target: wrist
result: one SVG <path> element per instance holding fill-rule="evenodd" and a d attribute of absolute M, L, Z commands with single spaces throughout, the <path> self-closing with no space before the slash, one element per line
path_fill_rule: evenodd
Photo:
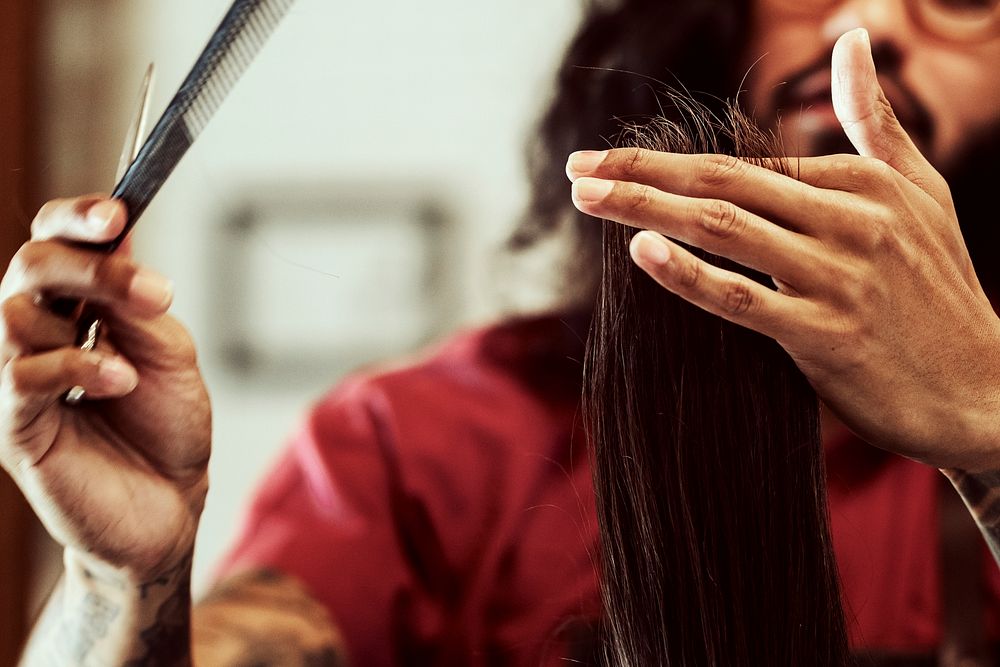
<path fill-rule="evenodd" d="M 954 431 L 941 433 L 938 442 L 950 442 L 955 455 L 937 467 L 973 474 L 982 474 L 1000 471 L 1000 354 L 1000 319 L 993 317 L 989 327 L 983 327 L 990 333 L 979 337 L 973 345 L 975 352 L 972 356 L 980 362 L 962 368 L 962 381 L 957 384 L 958 388 L 945 403 L 950 414 L 957 417 L 957 427 Z"/>
<path fill-rule="evenodd" d="M 992 473 L 1000 470 L 1000 366 L 985 384 L 984 395 L 972 416 L 973 422 L 971 428 L 975 444 L 971 461 L 962 468 L 967 472 L 975 474 Z M 993 355 L 1000 349 L 999 343 Z"/>
<path fill-rule="evenodd" d="M 196 517 L 180 526 L 164 529 L 160 535 L 142 536 L 152 538 L 141 543 L 136 539 L 131 545 L 121 533 L 113 539 L 102 539 L 95 546 L 66 545 L 64 551 L 64 565 L 67 573 L 76 572 L 80 574 L 87 572 L 99 576 L 106 581 L 115 581 L 123 586 L 140 585 L 146 582 L 161 579 L 171 573 L 190 568 L 194 550 L 198 525 Z"/>
<path fill-rule="evenodd" d="M 154 586 L 169 588 L 190 576 L 192 562 L 193 548 L 181 552 L 177 558 L 166 561 L 157 568 L 138 568 L 113 564 L 103 560 L 92 554 L 70 547 L 66 547 L 63 558 L 67 583 L 74 583 L 105 592 L 117 592 L 116 597 L 125 598 L 134 597 L 140 600 L 149 599 Z"/>
<path fill-rule="evenodd" d="M 82 552 L 67 548 L 64 554 L 66 600 L 98 602 L 102 601 L 114 609 L 102 610 L 117 617 L 119 627 L 126 631 L 148 627 L 166 601 L 172 598 L 189 600 L 192 559 L 190 553 L 178 561 L 155 572 L 140 572 L 130 568 L 110 565 Z M 96 609 L 95 613 L 101 614 L 102 609 Z"/>
<path fill-rule="evenodd" d="M 49 655 L 57 656 L 63 664 L 148 664 L 144 661 L 165 645 L 158 643 L 161 638 L 166 642 L 175 658 L 169 665 L 188 665 L 190 645 L 190 583 L 191 561 L 189 556 L 157 575 L 142 575 L 132 570 L 107 564 L 88 554 L 67 548 L 64 554 L 65 575 L 58 598 L 58 621 L 47 642 Z"/>

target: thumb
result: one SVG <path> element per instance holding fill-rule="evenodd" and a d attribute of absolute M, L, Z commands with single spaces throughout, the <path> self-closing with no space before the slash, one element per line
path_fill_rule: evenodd
<path fill-rule="evenodd" d="M 831 89 L 834 111 L 850 141 L 861 156 L 871 157 L 884 161 L 909 180 L 925 190 L 937 189 L 940 178 L 929 162 L 925 159 L 899 122 L 878 81 L 868 31 L 860 27 L 839 37 L 833 51 Z M 941 193 L 929 191 L 935 197 Z"/>

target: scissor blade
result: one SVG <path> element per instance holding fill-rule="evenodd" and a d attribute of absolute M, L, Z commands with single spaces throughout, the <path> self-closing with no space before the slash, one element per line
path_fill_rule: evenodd
<path fill-rule="evenodd" d="M 150 103 L 155 75 L 155 64 L 151 63 L 147 69 L 140 91 L 138 106 L 128 131 L 119 161 L 115 179 L 115 184 L 119 183 L 137 156 L 145 136 Z"/>

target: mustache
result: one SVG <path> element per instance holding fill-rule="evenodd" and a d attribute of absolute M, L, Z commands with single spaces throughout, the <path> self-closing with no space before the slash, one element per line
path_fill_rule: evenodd
<path fill-rule="evenodd" d="M 897 117 L 904 128 L 918 144 L 931 144 L 935 134 L 935 123 L 929 109 L 920 99 L 900 78 L 897 66 L 893 64 L 898 60 L 884 49 L 873 48 L 873 56 L 879 81 Z M 816 97 L 809 94 L 808 83 L 817 77 L 831 74 L 832 47 L 829 52 L 812 63 L 796 72 L 773 91 L 772 98 L 772 115 L 782 110 L 794 110 L 801 107 L 806 101 L 815 101 Z M 826 101 L 830 100 L 830 89 L 828 85 L 822 98 Z"/>

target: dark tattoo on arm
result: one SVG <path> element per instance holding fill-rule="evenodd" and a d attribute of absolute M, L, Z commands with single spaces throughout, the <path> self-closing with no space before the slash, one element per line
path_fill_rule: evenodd
<path fill-rule="evenodd" d="M 172 590 L 158 609 L 153 624 L 141 631 L 140 638 L 144 651 L 142 655 L 124 663 L 124 667 L 186 667 L 191 665 L 191 561 L 190 557 L 176 567 L 151 581 L 140 585 L 140 598 L 146 599 L 160 588 L 167 588 Z"/>
<path fill-rule="evenodd" d="M 968 507 L 985 538 L 995 559 L 1000 565 L 1000 471 L 973 474 L 950 470 L 944 473 L 949 477 Z"/>

